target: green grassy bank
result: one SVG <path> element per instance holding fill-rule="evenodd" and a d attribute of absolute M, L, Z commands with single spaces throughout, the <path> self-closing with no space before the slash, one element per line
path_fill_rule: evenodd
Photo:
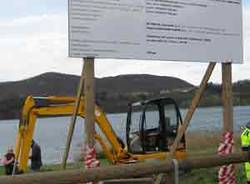
<path fill-rule="evenodd" d="M 207 132 L 205 133 L 191 133 L 187 135 L 187 150 L 189 154 L 190 157 L 211 155 L 216 154 L 217 154 L 217 149 L 219 145 L 220 139 L 220 134 L 216 132 Z M 181 184 L 217 184 L 218 182 L 218 166 L 217 168 L 199 169 L 190 171 L 190 172 L 186 174 L 181 177 Z M 237 167 L 237 174 L 236 172 L 237 180 L 237 184 L 245 184 L 246 180 L 244 168 L 243 164 L 238 164 Z M 240 151 L 240 137 L 239 133 L 235 135 L 235 151 L 238 152 Z"/>

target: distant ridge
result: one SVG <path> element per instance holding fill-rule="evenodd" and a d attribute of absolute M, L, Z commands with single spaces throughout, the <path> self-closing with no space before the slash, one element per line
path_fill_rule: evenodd
<path fill-rule="evenodd" d="M 114 77 L 96 78 L 96 99 L 98 104 L 103 108 L 105 112 L 126 112 L 128 103 L 137 101 L 138 100 L 153 98 L 161 96 L 168 96 L 174 98 L 181 107 L 187 107 L 190 103 L 196 87 L 185 81 L 177 78 L 171 77 L 149 75 L 145 74 L 139 75 L 121 75 Z M 75 75 L 71 75 L 51 72 L 50 73 L 46 73 L 24 80 L 12 82 L 4 82 L 0 83 L 0 119 L 9 119 L 18 118 L 25 97 L 29 95 L 38 96 L 48 96 L 52 95 L 63 96 L 75 96 L 80 77 Z M 233 85 L 234 105 L 250 105 L 250 80 L 243 80 L 234 83 Z M 201 106 L 221 106 L 221 86 L 217 84 L 209 83 L 201 102 Z"/>
<path fill-rule="evenodd" d="M 114 77 L 96 78 L 96 88 L 97 100 L 107 112 L 126 111 L 127 105 L 131 100 L 133 101 L 157 95 L 161 92 L 167 92 L 175 90 L 188 89 L 193 88 L 193 85 L 183 80 L 177 78 L 142 74 L 140 75 L 121 75 Z M 51 73 L 46 73 L 24 80 L 12 82 L 4 82 L 0 83 L 0 119 L 17 118 L 19 114 L 23 101 L 27 95 L 40 96 L 48 96 L 52 95 L 65 96 L 75 96 L 79 80 L 79 76 L 50 72 Z"/>

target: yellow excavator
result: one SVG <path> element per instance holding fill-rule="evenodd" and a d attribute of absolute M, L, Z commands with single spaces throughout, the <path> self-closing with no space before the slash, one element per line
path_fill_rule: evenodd
<path fill-rule="evenodd" d="M 159 98 L 157 99 L 147 100 L 130 104 L 127 115 L 126 130 L 126 144 L 119 138 L 113 129 L 105 114 L 99 106 L 95 105 L 95 121 L 102 132 L 102 136 L 97 133 L 95 135 L 96 141 L 100 144 L 107 159 L 113 164 L 129 163 L 151 159 L 164 159 L 168 156 L 171 144 L 172 144 L 177 134 L 178 129 L 182 123 L 181 113 L 175 101 L 170 98 Z M 30 149 L 37 118 L 40 117 L 71 116 L 73 112 L 76 99 L 75 97 L 61 97 L 57 96 L 39 97 L 28 96 L 24 103 L 20 119 L 19 128 L 16 140 L 15 152 L 19 167 L 19 170 L 25 172 L 27 169 Z M 185 139 L 184 135 L 175 154 L 176 158 L 181 159 L 187 156 Z M 81 100 L 79 109 L 77 115 L 83 118 L 85 117 L 84 110 L 84 96 Z"/>

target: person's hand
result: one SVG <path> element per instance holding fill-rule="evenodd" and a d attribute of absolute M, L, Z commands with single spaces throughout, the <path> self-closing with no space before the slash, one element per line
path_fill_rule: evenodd
<path fill-rule="evenodd" d="M 7 161 L 6 165 L 10 164 L 12 162 L 15 160 L 13 156 L 11 159 Z"/>

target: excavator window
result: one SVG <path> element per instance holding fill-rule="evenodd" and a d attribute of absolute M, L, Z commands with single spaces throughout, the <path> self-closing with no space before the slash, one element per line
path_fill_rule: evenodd
<path fill-rule="evenodd" d="M 176 103 L 173 99 L 169 98 L 159 98 L 142 102 L 138 102 L 131 105 L 130 106 L 127 119 L 127 140 L 128 148 L 131 153 L 150 153 L 160 151 L 169 151 L 172 144 L 177 134 L 178 129 L 180 124 L 182 124 L 182 120 L 180 112 L 178 107 Z M 182 142 L 185 144 L 185 139 L 183 136 Z"/>
<path fill-rule="evenodd" d="M 159 108 L 158 104 L 151 103 L 153 104 L 147 104 L 144 109 L 142 117 L 143 117 L 141 125 L 141 129 L 140 131 L 142 142 L 142 147 L 144 152 L 148 152 L 157 151 L 159 150 L 159 144 L 160 134 L 159 127 L 160 117 Z"/>
<path fill-rule="evenodd" d="M 140 128 L 142 125 L 142 106 L 140 105 L 136 105 L 132 106 L 131 104 L 128 114 L 127 121 L 126 134 L 127 132 L 127 140 L 129 152 L 134 153 L 142 153 L 142 146 L 140 136 Z"/>
<path fill-rule="evenodd" d="M 164 109 L 165 121 L 167 122 L 164 122 L 168 125 L 166 126 L 173 127 L 178 125 L 178 121 L 177 112 L 176 112 L 174 104 L 165 104 Z"/>

